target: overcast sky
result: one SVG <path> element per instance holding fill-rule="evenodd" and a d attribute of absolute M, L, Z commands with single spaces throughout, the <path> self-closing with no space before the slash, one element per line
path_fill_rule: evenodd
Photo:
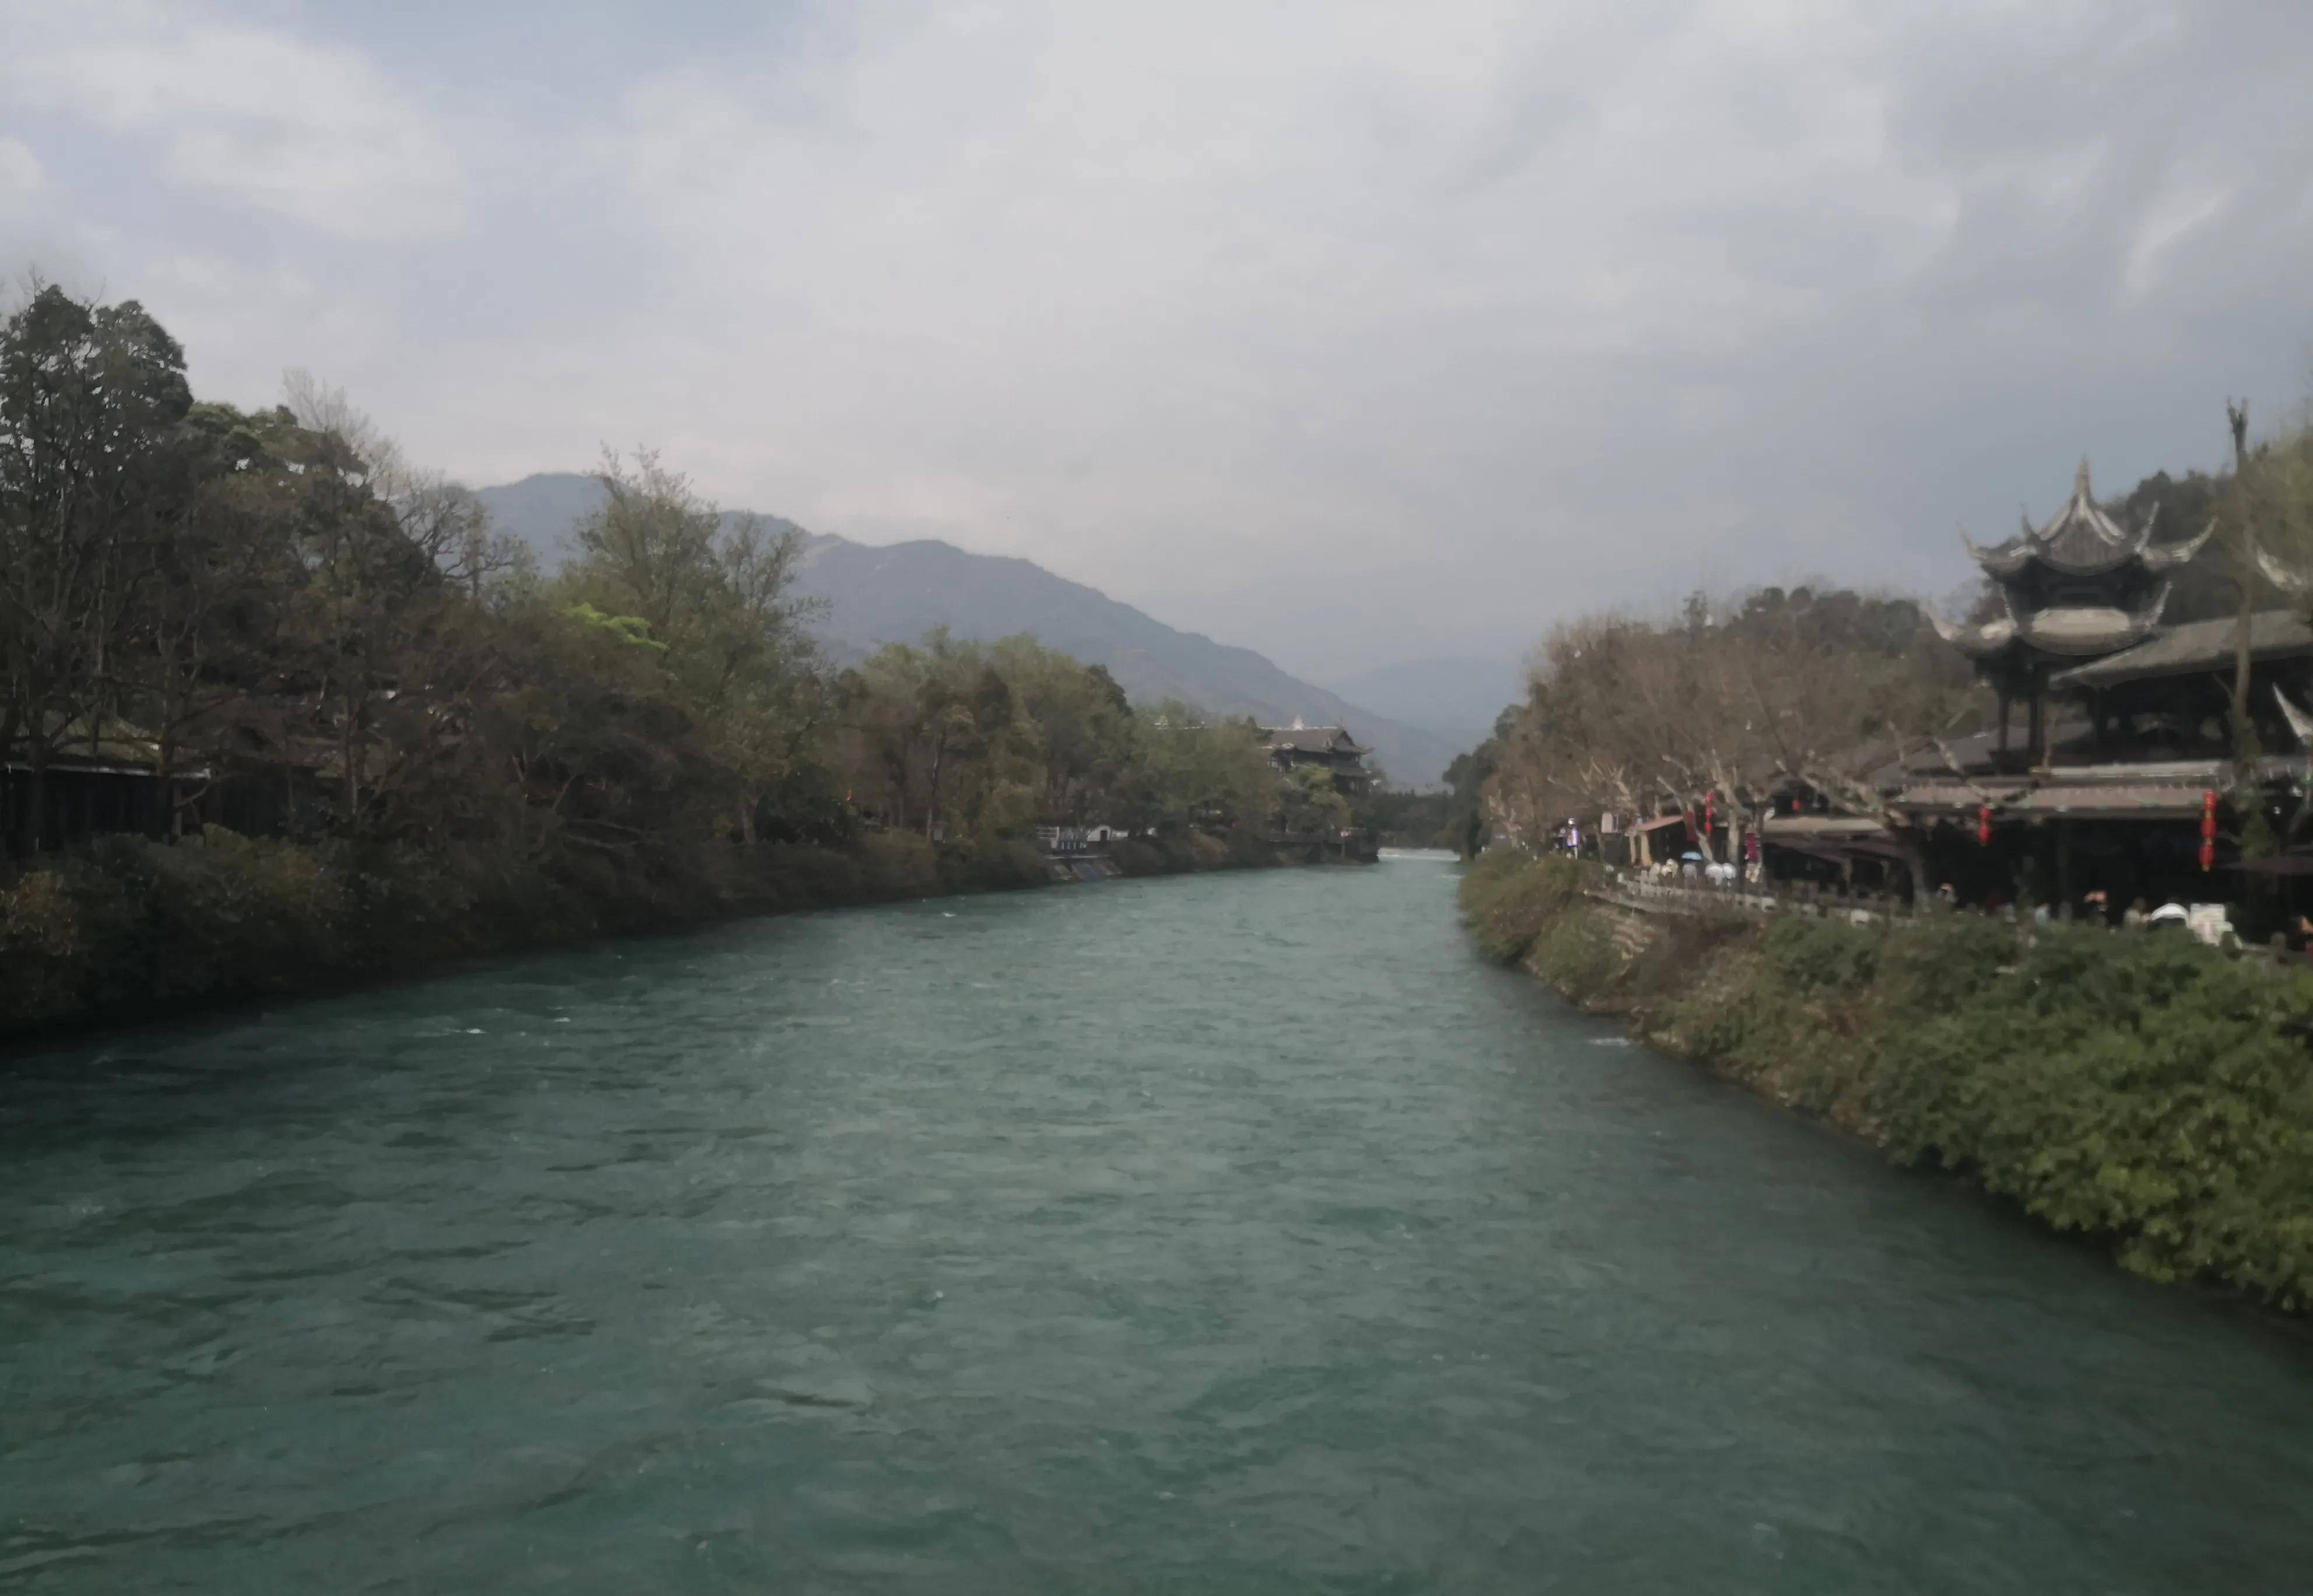
<path fill-rule="evenodd" d="M 1945 595 L 1966 575 L 1952 528 L 2004 536 L 2023 504 L 2052 511 L 2085 453 L 2104 489 L 2222 457 L 2224 397 L 2246 392 L 2266 421 L 2301 402 L 2313 325 L 2313 5 L 2296 1 L 1487 4 L 1479 0 L 785 5 L 539 4 L 205 4 L 0 0 L 0 267 L 146 302 L 185 344 L 203 395 L 268 402 L 292 365 L 343 385 L 419 456 L 477 484 L 587 464 L 602 442 L 655 444 L 714 498 L 876 542 L 925 535 L 1024 557 L 1317 677 L 1423 655 L 1522 654 L 1550 620 L 1587 608 L 1814 572 Z"/>

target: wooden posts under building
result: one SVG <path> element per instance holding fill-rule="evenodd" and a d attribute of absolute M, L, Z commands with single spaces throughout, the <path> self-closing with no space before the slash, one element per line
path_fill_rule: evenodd
<path fill-rule="evenodd" d="M 2074 879 L 2074 826 L 2068 817 L 2058 816 L 2050 823 L 2054 834 L 2056 860 L 2055 903 L 2065 918 L 2070 918 L 2071 907 L 2075 902 Z"/>

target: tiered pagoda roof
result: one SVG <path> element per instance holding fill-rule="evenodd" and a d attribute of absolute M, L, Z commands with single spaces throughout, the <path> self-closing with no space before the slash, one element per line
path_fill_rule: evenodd
<path fill-rule="evenodd" d="M 2078 468 L 2072 497 L 2052 520 L 2036 530 L 2027 519 L 2019 533 L 1992 548 L 1976 544 L 1963 532 L 1960 538 L 1973 559 L 1994 581 L 2023 576 L 2035 563 L 2058 577 L 2084 578 L 2115 573 L 2133 563 L 2158 577 L 2192 560 L 2213 535 L 2214 523 L 2187 542 L 2155 548 L 2150 542 L 2157 520 L 2157 507 L 2134 533 L 2126 531 L 2092 499 L 2089 463 L 2084 459 Z"/>
<path fill-rule="evenodd" d="M 1988 664 L 2011 653 L 2035 652 L 2068 658 L 2096 657 L 2142 643 L 2157 632 L 2170 588 L 2165 582 L 2155 589 L 2149 603 L 2133 612 L 2112 605 L 2081 604 L 2053 605 L 2018 614 L 2012 596 L 2002 593 L 2004 613 L 1983 623 L 1962 625 L 1936 622 L 1939 633 L 1973 659 Z"/>
<path fill-rule="evenodd" d="M 2027 522 L 2017 536 L 1989 549 L 1960 535 L 1972 558 L 1999 588 L 2002 613 L 1981 623 L 1958 625 L 1936 621 L 1938 630 L 1990 676 L 2013 690 L 2027 690 L 2038 672 L 2136 647 L 2157 634 L 2169 594 L 2166 574 L 2196 556 L 2212 535 L 2213 525 L 2185 542 L 2156 547 L 2151 542 L 2155 516 L 2131 533 L 2094 502 L 2087 462 L 2081 462 L 2069 502 L 2049 521 L 2036 529 Z"/>

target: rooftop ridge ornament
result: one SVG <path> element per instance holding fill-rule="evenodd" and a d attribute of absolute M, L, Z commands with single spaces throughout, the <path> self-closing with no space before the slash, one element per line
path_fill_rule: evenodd
<path fill-rule="evenodd" d="M 2142 559 L 2148 569 L 2157 573 L 2165 572 L 2188 562 L 2197 556 L 2214 536 L 2217 527 L 2216 520 L 2212 516 L 2200 533 L 2181 542 L 2157 548 L 2148 547 L 2143 551 Z"/>
<path fill-rule="evenodd" d="M 1930 609 L 1929 614 L 1930 624 L 1944 640 L 1974 658 L 1991 659 L 2005 650 L 2022 630 L 2009 593 L 2003 587 L 1998 594 L 2003 613 L 1981 623 L 1948 622 Z"/>
<path fill-rule="evenodd" d="M 2279 591 L 2292 598 L 2303 597 L 2309 591 L 2313 591 L 2313 580 L 2295 568 L 2286 564 L 2271 554 L 2252 536 L 2250 545 L 2254 561 L 2265 579 Z M 2212 518 L 2209 533 L 2204 533 L 2203 542 L 2215 529 Z"/>
<path fill-rule="evenodd" d="M 1963 545 L 1972 560 L 1995 580 L 2022 577 L 2036 564 L 2063 578 L 2101 577 L 2142 565 L 2148 574 L 2158 574 L 2191 560 L 2206 542 L 2206 537 L 2165 549 L 2155 549 L 2150 542 L 2159 520 L 2158 505 L 2133 532 L 2095 502 L 2089 461 L 2084 456 L 2078 465 L 2072 492 L 2062 507 L 2046 523 L 2035 526 L 2027 510 L 2020 533 L 1998 545 L 1978 545 L 1961 529 Z"/>
<path fill-rule="evenodd" d="M 2313 750 L 2313 717 L 2291 701 L 2279 684 L 2273 685 L 2273 694 L 2283 714 L 2285 719 L 2303 749 Z"/>

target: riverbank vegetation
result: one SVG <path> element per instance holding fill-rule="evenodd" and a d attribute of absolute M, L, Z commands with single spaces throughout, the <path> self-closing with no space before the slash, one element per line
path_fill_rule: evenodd
<path fill-rule="evenodd" d="M 1893 928 L 1795 917 L 1766 922 L 1631 915 L 1582 896 L 1579 867 L 1499 851 L 1479 860 L 1462 884 L 1463 911 L 1488 956 L 1528 969 L 1587 1010 L 1622 1016 L 1641 1038 L 1878 1143 L 1896 1162 L 1953 1169 L 2053 1226 L 2106 1244 L 2129 1269 L 2155 1279 L 2221 1282 L 2292 1312 L 2313 1309 L 2313 1051 L 2285 1027 L 2313 1012 L 2313 975 L 2229 957 L 2186 938 L 1947 915 Z"/>
<path fill-rule="evenodd" d="M 1051 879 L 1035 828 L 1101 823 L 1130 837 L 1116 861 L 1129 872 L 1275 862 L 1267 837 L 1347 822 L 1342 798 L 1280 776 L 1250 723 L 1209 721 L 1185 704 L 1132 705 L 1109 675 L 1023 638 L 983 645 L 935 634 L 837 670 L 817 654 L 793 584 L 803 549 L 795 533 L 719 510 L 652 454 L 604 456 L 605 505 L 577 528 L 578 558 L 547 579 L 465 489 L 413 464 L 339 393 L 293 374 L 281 406 L 252 410 L 194 397 L 178 344 L 135 302 L 102 305 L 39 286 L 0 327 L 0 1029 L 414 967 L 450 955 L 711 914 L 1026 885 Z"/>

